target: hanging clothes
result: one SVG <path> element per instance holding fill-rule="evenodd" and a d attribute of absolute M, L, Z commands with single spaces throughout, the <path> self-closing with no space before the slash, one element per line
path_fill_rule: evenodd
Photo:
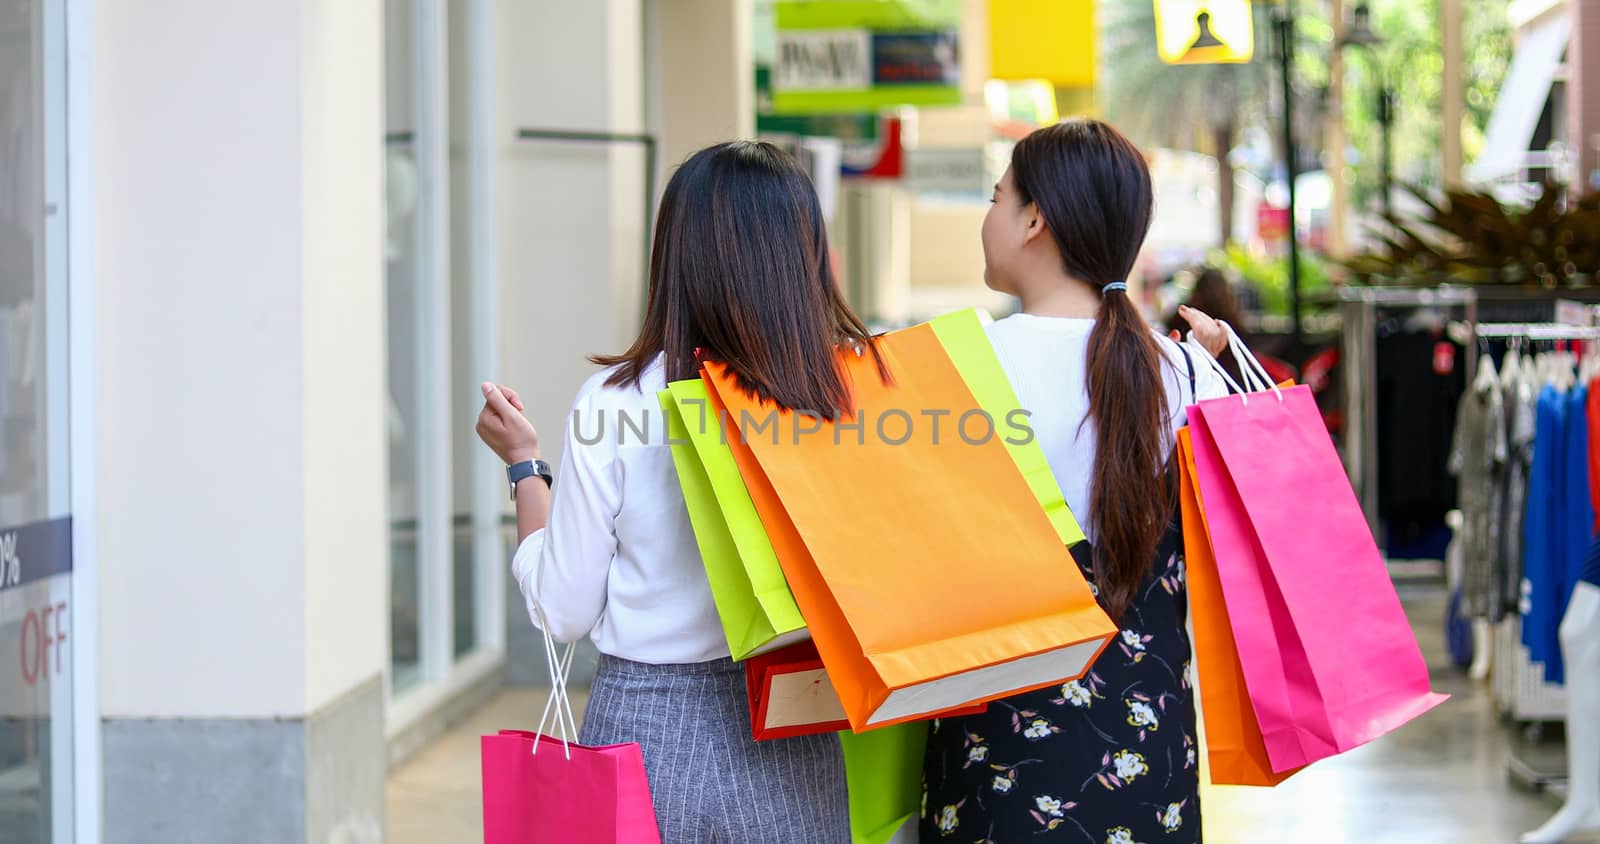
<path fill-rule="evenodd" d="M 1536 431 L 1524 522 L 1524 542 L 1522 592 L 1522 641 L 1529 649 L 1529 659 L 1544 664 L 1547 682 L 1558 682 L 1561 675 L 1558 628 L 1564 604 L 1561 587 L 1565 580 L 1565 564 L 1561 546 L 1564 533 L 1559 527 L 1562 521 L 1563 508 L 1559 498 L 1564 473 L 1561 465 L 1565 448 L 1567 399 L 1555 385 L 1545 385 L 1538 396 Z"/>
<path fill-rule="evenodd" d="M 1457 505 L 1457 486 L 1448 468 L 1457 408 L 1466 389 L 1464 349 L 1441 331 L 1426 329 L 1408 330 L 1396 320 L 1380 327 L 1376 347 L 1377 390 L 1378 512 L 1387 524 L 1390 547 L 1424 542 L 1442 528 L 1445 514 Z"/>
<path fill-rule="evenodd" d="M 1484 354 L 1472 389 L 1462 398 L 1458 411 L 1449 466 L 1457 481 L 1463 523 L 1458 538 L 1462 567 L 1460 612 L 1465 617 L 1475 619 L 1494 618 L 1505 601 L 1502 591 L 1504 581 L 1497 569 L 1504 475 L 1508 456 L 1504 396 L 1492 359 Z"/>
<path fill-rule="evenodd" d="M 1593 537 L 1596 516 L 1590 474 L 1593 454 L 1588 385 L 1572 382 L 1572 358 L 1558 355 L 1542 360 L 1548 380 L 1538 398 L 1534 454 L 1524 523 L 1523 639 L 1532 661 L 1543 664 L 1546 683 L 1564 683 L 1565 671 L 1559 643 L 1559 626 L 1571 596 L 1584 571 L 1585 559 Z"/>
<path fill-rule="evenodd" d="M 1531 470 L 1536 430 L 1536 409 L 1537 391 L 1534 380 L 1532 359 L 1508 356 L 1508 364 L 1501 380 L 1507 423 L 1507 458 L 1501 498 L 1501 518 L 1500 547 L 1497 562 L 1502 603 L 1493 620 L 1520 613 L 1521 584 L 1523 580 L 1524 526 L 1529 475 Z"/>

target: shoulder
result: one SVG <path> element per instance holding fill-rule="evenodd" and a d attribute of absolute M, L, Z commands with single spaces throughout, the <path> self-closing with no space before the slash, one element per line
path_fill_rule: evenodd
<path fill-rule="evenodd" d="M 1186 344 L 1177 342 L 1159 331 L 1152 330 L 1152 333 L 1161 352 L 1165 365 L 1164 369 L 1179 377 L 1186 385 L 1191 376 L 1197 381 L 1202 377 L 1202 370 L 1205 366 L 1204 358 Z"/>
<path fill-rule="evenodd" d="M 657 393 L 666 387 L 662 362 L 659 356 L 645 369 L 637 385 L 611 384 L 611 379 L 622 369 L 621 365 L 606 367 L 587 378 L 579 389 L 574 401 L 574 407 L 605 409 L 624 409 L 655 406 Z"/>
<path fill-rule="evenodd" d="M 1156 332 L 1157 341 L 1172 372 L 1180 381 L 1182 387 L 1179 394 L 1195 401 L 1226 396 L 1230 391 L 1227 381 L 1218 373 L 1209 354 L 1188 341 L 1182 342 L 1174 341 L 1168 336 Z M 1193 392 L 1188 390 L 1192 378 Z"/>

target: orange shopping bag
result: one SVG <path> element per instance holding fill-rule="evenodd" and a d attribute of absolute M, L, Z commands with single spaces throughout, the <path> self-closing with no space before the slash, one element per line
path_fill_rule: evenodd
<path fill-rule="evenodd" d="M 855 417 L 838 424 L 759 403 L 742 392 L 724 367 L 708 361 L 703 372 L 742 474 L 849 720 L 856 731 L 912 720 L 1080 677 L 1117 631 L 1090 592 L 1052 522 L 1007 450 L 1003 438 L 1024 435 L 994 418 L 992 434 L 985 439 L 980 406 L 931 326 L 921 325 L 878 338 L 877 346 L 892 374 L 891 384 L 881 381 L 873 357 L 847 352 L 840 357 L 852 390 Z M 968 416 L 964 437 L 957 424 Z"/>
<path fill-rule="evenodd" d="M 1198 488 L 1188 427 L 1178 431 L 1177 451 L 1180 471 L 1180 502 L 1196 664 L 1210 780 L 1215 784 L 1232 785 L 1276 786 L 1301 768 L 1274 774 L 1249 696 L 1224 599 Z"/>

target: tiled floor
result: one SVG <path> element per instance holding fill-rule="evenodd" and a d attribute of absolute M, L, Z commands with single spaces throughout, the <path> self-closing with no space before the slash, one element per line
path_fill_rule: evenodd
<path fill-rule="evenodd" d="M 1517 835 L 1540 824 L 1554 808 L 1547 799 L 1509 787 L 1505 768 L 1513 737 L 1494 715 L 1487 693 L 1450 668 L 1445 660 L 1439 621 L 1442 603 L 1432 595 L 1407 601 L 1433 669 L 1436 689 L 1453 694 L 1454 699 L 1426 717 L 1371 745 L 1313 766 L 1275 789 L 1209 788 L 1203 798 L 1207 841 L 1216 844 L 1404 842 L 1408 844 L 1492 844 L 1516 841 Z M 492 703 L 437 740 L 389 778 L 387 840 L 393 844 L 432 844 L 481 840 L 478 735 L 505 727 L 532 728 L 544 703 L 542 692 L 521 689 L 504 691 Z"/>

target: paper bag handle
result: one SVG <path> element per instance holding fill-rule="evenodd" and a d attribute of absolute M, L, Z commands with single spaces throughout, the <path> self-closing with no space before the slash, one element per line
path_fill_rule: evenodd
<path fill-rule="evenodd" d="M 538 597 L 541 593 L 542 561 L 534 576 L 535 584 L 534 593 L 530 599 L 543 640 L 551 683 L 551 690 L 536 730 L 539 735 L 546 735 L 547 724 L 559 731 L 566 759 L 571 760 L 570 744 L 578 732 L 572 711 L 567 684 L 576 645 L 570 644 L 564 648 L 556 643 L 549 630 L 550 624 Z M 535 741 L 531 752 L 536 756 L 540 742 Z"/>
<path fill-rule="evenodd" d="M 1228 336 L 1228 347 L 1239 364 L 1244 386 L 1237 382 L 1204 345 L 1191 339 L 1190 344 L 1199 350 L 1203 357 L 1234 391 L 1240 394 L 1244 403 L 1248 405 L 1250 393 L 1272 391 L 1281 403 L 1283 399 L 1281 389 L 1274 383 L 1262 364 L 1250 351 L 1233 327 L 1225 322 L 1219 322 Z"/>

